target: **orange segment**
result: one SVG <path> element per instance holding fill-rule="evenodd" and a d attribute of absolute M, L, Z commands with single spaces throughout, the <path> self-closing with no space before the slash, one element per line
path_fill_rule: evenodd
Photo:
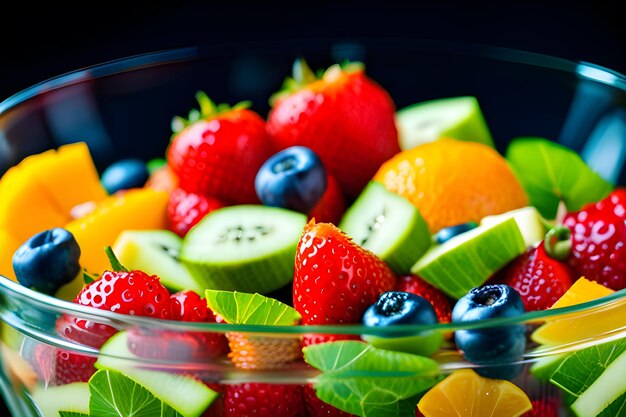
<path fill-rule="evenodd" d="M 519 387 L 508 381 L 481 377 L 475 371 L 468 369 L 463 369 L 454 372 L 428 391 L 421 399 L 418 404 L 419 411 L 426 417 L 484 417 L 488 416 L 507 417 L 517 417 L 532 409 L 532 405 L 528 397 Z"/>
<path fill-rule="evenodd" d="M 626 326 L 626 301 L 622 300 L 607 306 L 589 311 L 574 313 L 552 319 L 547 319 L 546 323 L 533 332 L 531 336 L 532 340 L 540 344 L 553 345 L 565 344 L 584 340 L 596 337 L 610 331 L 621 328 Z M 582 276 L 563 295 L 550 309 L 570 306 L 595 300 L 612 294 L 614 291 Z"/>
<path fill-rule="evenodd" d="M 124 230 L 166 229 L 166 207 L 169 194 L 165 191 L 160 191 L 148 188 L 141 188 L 110 196 L 98 204 L 95 210 L 88 214 L 67 224 L 66 229 L 73 233 L 81 249 L 81 265 L 90 272 L 100 274 L 106 269 L 110 269 L 110 265 L 104 250 L 105 246 L 112 246 L 120 233 Z"/>
<path fill-rule="evenodd" d="M 390 190 L 406 198 L 416 206 L 429 225 L 432 234 L 442 228 L 470 221 L 479 222 L 484 216 L 498 214 L 526 206 L 528 202 L 525 192 L 502 155 L 492 148 L 481 143 L 461 141 L 453 139 L 442 139 L 398 153 L 381 166 L 373 179 L 382 183 Z"/>

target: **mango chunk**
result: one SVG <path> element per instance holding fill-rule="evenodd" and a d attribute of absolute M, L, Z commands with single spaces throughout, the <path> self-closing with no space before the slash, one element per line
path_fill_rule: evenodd
<path fill-rule="evenodd" d="M 169 196 L 169 192 L 145 188 L 141 188 L 110 196 L 99 203 L 93 212 L 68 223 L 65 228 L 73 233 L 81 249 L 81 266 L 90 272 L 100 274 L 111 267 L 104 250 L 106 246 L 113 246 L 119 234 L 125 230 L 166 229 L 167 223 L 166 208 Z"/>

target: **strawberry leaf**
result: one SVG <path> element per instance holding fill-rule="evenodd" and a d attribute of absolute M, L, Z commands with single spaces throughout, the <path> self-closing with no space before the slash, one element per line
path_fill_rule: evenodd
<path fill-rule="evenodd" d="M 342 410 L 363 417 L 378 416 L 383 415 L 414 416 L 419 395 L 441 380 L 438 364 L 430 358 L 399 352 L 378 349 L 360 341 L 339 341 L 308 346 L 303 349 L 305 362 L 323 372 L 313 384 L 317 395 L 321 400 Z"/>
<path fill-rule="evenodd" d="M 89 385 L 91 396 L 89 406 L 91 416 L 106 417 L 132 416 L 137 417 L 180 417 L 179 413 L 156 397 L 152 393 L 119 372 L 110 370 L 99 370 L 90 378 Z"/>
<path fill-rule="evenodd" d="M 576 211 L 582 208 L 585 204 L 598 201 L 606 197 L 612 190 L 614 186 L 592 171 L 576 152 L 564 146 L 546 139 L 534 137 L 521 137 L 513 140 L 509 145 L 506 151 L 506 158 L 527 194 L 532 205 L 536 207 L 542 216 L 547 219 L 555 219 L 560 200 L 563 200 L 568 211 Z"/>
<path fill-rule="evenodd" d="M 262 295 L 257 293 L 253 294 L 247 293 L 216 290 L 206 290 L 205 295 L 208 307 L 215 313 L 220 315 L 227 323 L 236 324 L 277 325 L 292 325 L 298 322 L 301 318 L 300 314 L 292 307 L 274 299 Z"/>

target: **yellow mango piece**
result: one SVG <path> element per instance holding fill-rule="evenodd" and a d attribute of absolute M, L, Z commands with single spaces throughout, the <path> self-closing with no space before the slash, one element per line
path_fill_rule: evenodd
<path fill-rule="evenodd" d="M 12 259 L 14 252 L 18 249 L 22 242 L 6 231 L 7 230 L 0 229 L 0 274 L 15 281 L 16 279 L 12 265 Z"/>
<path fill-rule="evenodd" d="M 85 216 L 68 223 L 65 228 L 73 233 L 81 249 L 81 266 L 91 273 L 100 274 L 111 267 L 104 250 L 106 246 L 113 246 L 119 234 L 124 230 L 164 229 L 167 225 L 166 209 L 169 193 L 148 188 L 141 188 L 110 196 L 98 204 L 95 210 Z"/>
<path fill-rule="evenodd" d="M 551 319 L 547 319 L 545 323 L 534 331 L 531 336 L 532 340 L 541 344 L 553 346 L 575 342 L 600 336 L 604 333 L 626 326 L 626 301 L 621 300 L 599 308 L 577 312 Z M 594 281 L 581 277 L 575 282 L 551 308 L 552 309 L 571 306 L 595 300 L 612 294 L 614 291 Z"/>
<path fill-rule="evenodd" d="M 30 168 L 34 178 L 47 191 L 61 212 L 65 213 L 69 216 L 73 207 L 86 202 L 97 202 L 107 198 L 107 193 L 101 183 L 87 144 L 82 141 L 61 146 L 58 150 L 52 150 L 28 157 L 19 164 Z"/>
<path fill-rule="evenodd" d="M 9 169 L 2 178 L 2 185 L 0 189 L 0 227 L 23 242 L 35 234 L 53 227 L 62 227 L 69 219 L 69 214 L 61 211 L 56 205 L 47 190 L 36 181 L 32 164 L 27 164 L 23 166 L 20 164 Z"/>

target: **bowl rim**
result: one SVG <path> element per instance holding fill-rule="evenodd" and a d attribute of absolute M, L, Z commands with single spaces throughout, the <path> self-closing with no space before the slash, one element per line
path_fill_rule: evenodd
<path fill-rule="evenodd" d="M 566 59 L 553 55 L 531 52 L 525 50 L 486 44 L 457 41 L 447 41 L 436 39 L 384 37 L 361 37 L 347 40 L 338 38 L 296 39 L 277 41 L 251 41 L 244 43 L 201 44 L 158 50 L 135 54 L 90 65 L 51 77 L 25 88 L 0 101 L 0 116 L 22 103 L 39 95 L 78 83 L 138 69 L 184 61 L 205 58 L 219 51 L 231 51 L 235 48 L 240 48 L 245 45 L 247 50 L 285 50 L 290 47 L 307 50 L 320 50 L 327 46 L 320 43 L 339 43 L 359 45 L 359 41 L 368 42 L 366 48 L 403 49 L 418 49 L 467 55 L 505 62 L 511 62 L 540 68 L 551 69 L 573 74 L 582 79 L 609 85 L 626 92 L 626 75 L 608 67 L 581 60 Z"/>
<path fill-rule="evenodd" d="M 213 332 L 224 333 L 235 332 L 287 335 L 324 334 L 363 335 L 394 337 L 434 330 L 446 333 L 458 330 L 480 329 L 525 324 L 542 323 L 548 319 L 555 319 L 581 312 L 592 313 L 605 308 L 609 309 L 626 303 L 626 289 L 621 290 L 600 298 L 571 306 L 535 311 L 528 311 L 516 316 L 484 319 L 468 322 L 437 323 L 430 325 L 407 324 L 384 327 L 369 327 L 362 324 L 274 325 L 189 322 L 124 314 L 82 305 L 29 289 L 10 279 L 0 275 L 0 317 L 4 316 L 7 322 L 2 299 L 7 297 L 20 303 L 28 303 L 29 308 L 53 315 L 69 315 L 73 317 L 105 323 L 121 328 L 137 326 L 144 328 L 183 332 L 190 331 Z"/>
<path fill-rule="evenodd" d="M 186 46 L 132 55 L 77 69 L 42 81 L 24 89 L 0 102 L 0 118 L 15 107 L 42 94 L 87 81 L 158 66 L 211 57 L 224 52 L 232 54 L 233 47 L 245 46 L 244 50 L 263 50 L 278 52 L 289 50 L 313 51 L 330 50 L 332 45 L 343 42 L 360 46 L 359 41 L 367 42 L 367 49 L 428 50 L 432 52 L 465 55 L 498 61 L 516 63 L 568 73 L 585 80 L 601 83 L 626 92 L 626 75 L 606 67 L 583 61 L 569 60 L 550 55 L 491 45 L 441 40 L 381 37 L 367 38 L 352 39 L 322 38 L 314 40 L 293 39 L 288 41 L 262 41 L 233 44 L 226 43 L 222 44 Z M 401 333 L 437 330 L 448 332 L 456 330 L 530 323 L 586 310 L 601 308 L 626 299 L 626 288 L 602 298 L 573 306 L 541 311 L 531 311 L 515 317 L 484 319 L 473 322 L 457 323 L 440 323 L 433 325 L 407 325 L 373 328 L 358 324 L 326 325 L 304 325 L 284 326 L 200 323 L 158 319 L 121 314 L 80 305 L 31 290 L 10 279 L 0 275 L 0 302 L 3 296 L 32 302 L 31 307 L 59 314 L 69 313 L 86 319 L 103 320 L 113 323 L 183 331 L 242 332 L 293 334 L 321 334 L 372 335 L 393 336 Z"/>

